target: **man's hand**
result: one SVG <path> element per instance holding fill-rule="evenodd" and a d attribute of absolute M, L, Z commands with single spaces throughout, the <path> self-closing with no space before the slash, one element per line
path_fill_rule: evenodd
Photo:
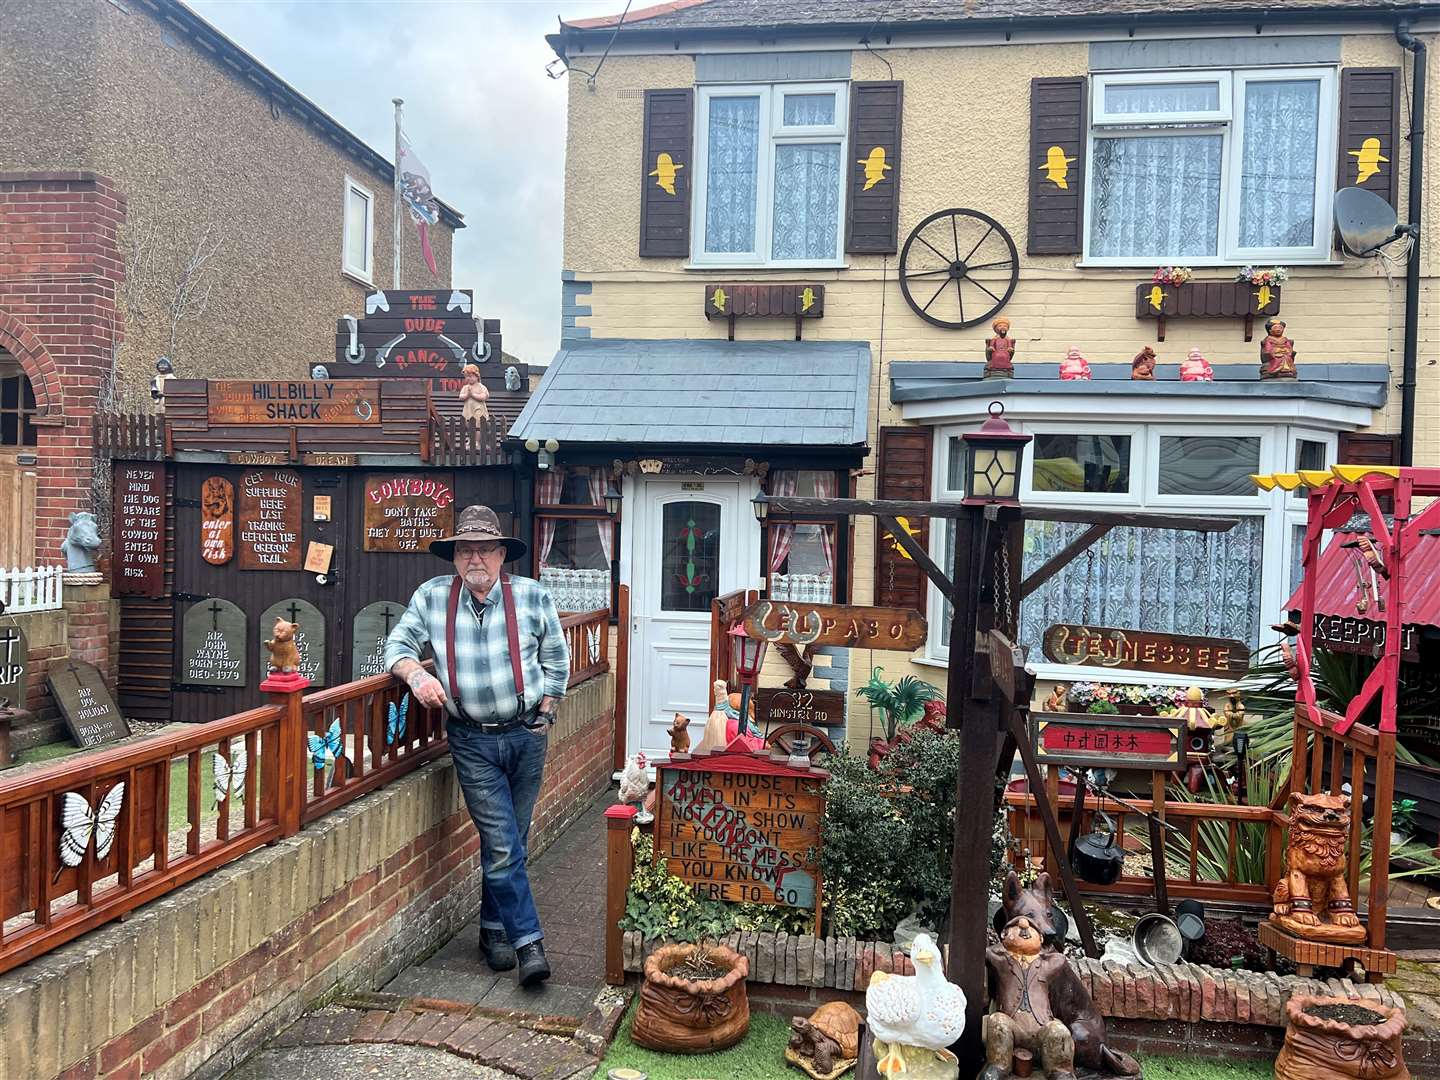
<path fill-rule="evenodd" d="M 546 696 L 541 699 L 538 707 L 538 711 L 550 713 L 553 713 L 556 702 L 554 697 Z"/>
<path fill-rule="evenodd" d="M 438 708 L 443 707 L 445 700 L 445 693 L 442 685 L 436 677 L 430 674 L 414 659 L 401 659 L 391 669 L 393 674 L 407 683 L 418 702 L 425 707 Z"/>

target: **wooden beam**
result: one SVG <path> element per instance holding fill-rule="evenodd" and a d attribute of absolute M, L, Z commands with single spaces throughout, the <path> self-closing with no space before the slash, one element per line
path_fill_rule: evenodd
<path fill-rule="evenodd" d="M 897 516 L 951 519 L 960 518 L 978 508 L 955 502 L 895 500 L 827 499 L 795 497 L 768 497 L 769 512 L 782 517 Z M 1141 528 L 1157 528 L 1207 532 L 1225 532 L 1238 525 L 1238 518 L 1155 513 L 1140 511 L 1111 511 L 1023 506 L 1018 508 L 1021 518 L 1028 521 L 1046 521 Z"/>
<path fill-rule="evenodd" d="M 937 518 L 961 518 L 975 512 L 977 508 L 956 502 L 943 502 L 896 500 L 826 499 L 794 497 L 769 497 L 767 501 L 772 514 L 809 517 L 864 516 L 876 516 L 880 515 Z"/>
<path fill-rule="evenodd" d="M 896 541 L 926 574 L 929 579 L 953 605 L 955 601 L 955 591 L 953 583 L 928 555 L 915 538 L 907 530 L 900 526 L 893 516 L 886 514 L 876 514 L 878 522 Z"/>
<path fill-rule="evenodd" d="M 1107 524 L 1094 524 L 1078 537 L 1040 567 L 1025 578 L 1020 587 L 1019 595 L 1022 602 L 1062 569 L 1111 530 L 1114 526 Z"/>
<path fill-rule="evenodd" d="M 1186 531 L 1225 532 L 1235 528 L 1239 519 L 1231 517 L 1205 517 L 1189 515 L 1154 513 L 1139 511 L 1100 511 L 1088 509 L 1069 509 L 1023 506 L 1020 514 L 1025 521 L 1041 521 L 1140 528 L 1156 528 Z"/>

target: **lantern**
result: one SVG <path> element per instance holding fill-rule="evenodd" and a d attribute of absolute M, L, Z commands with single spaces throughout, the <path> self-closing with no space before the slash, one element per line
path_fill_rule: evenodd
<path fill-rule="evenodd" d="M 756 520 L 763 525 L 767 521 L 769 510 L 769 500 L 763 491 L 752 498 L 752 507 Z"/>
<path fill-rule="evenodd" d="M 612 518 L 619 515 L 622 503 L 622 494 L 617 490 L 612 482 L 607 488 L 603 496 L 604 503 L 606 511 Z"/>
<path fill-rule="evenodd" d="M 729 632 L 732 654 L 732 665 L 742 684 L 740 712 L 737 730 L 742 734 L 746 731 L 750 717 L 750 699 L 763 664 L 768 642 L 762 638 L 752 638 L 745 632 L 743 621 L 734 623 Z"/>
<path fill-rule="evenodd" d="M 1032 436 L 1016 432 L 1003 418 L 1004 405 L 997 401 L 989 405 L 990 417 L 978 431 L 963 433 L 967 451 L 967 496 L 962 500 L 965 505 L 1019 505 L 1019 481 L 1025 446 L 1031 441 Z"/>

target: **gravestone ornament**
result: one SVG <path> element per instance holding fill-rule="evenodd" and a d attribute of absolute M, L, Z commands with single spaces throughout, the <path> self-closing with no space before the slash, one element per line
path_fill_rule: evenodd
<path fill-rule="evenodd" d="M 383 660 L 384 642 L 406 609 L 404 604 L 388 601 L 377 601 L 362 608 L 355 616 L 352 626 L 352 679 L 356 680 L 383 673 L 385 669 Z"/>
<path fill-rule="evenodd" d="M 26 679 L 28 671 L 28 641 L 22 628 L 14 625 L 0 626 L 0 698 L 11 707 L 21 709 L 26 708 Z"/>
<path fill-rule="evenodd" d="M 99 672 L 94 666 L 84 662 L 68 659 L 58 661 L 47 676 L 47 684 L 77 745 L 86 748 L 127 737 L 131 732 L 128 722 L 122 717 Z"/>
<path fill-rule="evenodd" d="M 276 619 L 300 624 L 294 635 L 294 643 L 300 655 L 300 674 L 309 680 L 311 686 L 324 686 L 326 669 L 326 633 L 324 616 L 313 605 L 302 599 L 290 597 L 271 605 L 261 614 L 257 627 L 262 649 L 264 641 L 270 638 Z"/>
<path fill-rule="evenodd" d="M 192 605 L 185 612 L 182 623 L 182 653 L 180 667 L 180 680 L 183 684 L 218 686 L 244 686 L 247 678 L 247 656 L 246 615 L 237 605 L 223 599 L 208 599 Z"/>

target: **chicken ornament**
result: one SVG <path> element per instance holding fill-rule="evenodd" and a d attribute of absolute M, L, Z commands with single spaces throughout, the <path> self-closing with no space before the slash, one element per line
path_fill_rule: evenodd
<path fill-rule="evenodd" d="M 910 955 L 917 973 L 913 976 L 901 976 L 878 971 L 873 974 L 866 992 L 867 1023 L 874 1040 L 878 1071 L 885 1076 L 958 1076 L 958 1060 L 947 1048 L 961 1037 L 965 1026 L 966 999 L 961 989 L 944 978 L 939 951 L 928 936 L 922 933 L 915 937 Z"/>
<path fill-rule="evenodd" d="M 628 760 L 621 775 L 619 790 L 619 800 L 621 804 L 643 803 L 649 792 L 649 780 L 646 755 L 642 752 L 634 755 Z M 640 824 L 649 819 L 642 808 L 636 819 Z"/>

